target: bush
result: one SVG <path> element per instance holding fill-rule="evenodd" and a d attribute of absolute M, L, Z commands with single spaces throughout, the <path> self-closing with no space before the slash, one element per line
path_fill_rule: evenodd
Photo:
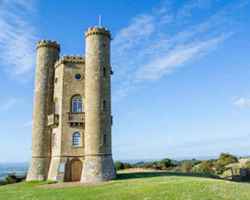
<path fill-rule="evenodd" d="M 148 163 L 142 163 L 144 164 L 139 166 L 142 168 L 151 169 L 155 167 L 155 164 L 151 162 L 146 162 Z"/>
<path fill-rule="evenodd" d="M 238 162 L 238 158 L 236 156 L 226 153 L 221 153 L 218 160 L 215 163 L 216 172 L 219 174 L 222 174 L 225 169 L 225 166 L 232 163 L 236 163 Z"/>
<path fill-rule="evenodd" d="M 248 169 L 250 169 L 250 160 L 246 162 L 244 167 Z"/>
<path fill-rule="evenodd" d="M 120 170 L 124 169 L 124 164 L 122 162 L 118 161 L 116 161 L 115 164 L 115 168 L 116 170 Z"/>
<path fill-rule="evenodd" d="M 128 163 L 123 163 L 124 167 L 124 169 L 132 168 L 132 165 Z"/>
<path fill-rule="evenodd" d="M 168 169 L 168 168 L 176 166 L 176 165 L 173 164 L 171 160 L 166 158 L 167 159 L 165 159 L 158 161 L 151 162 L 141 163 L 139 165 L 137 164 L 134 165 L 134 167 L 137 167 L 149 169 L 164 170 Z"/>
<path fill-rule="evenodd" d="M 192 166 L 193 168 L 192 162 L 188 161 L 184 161 L 184 163 L 183 161 L 180 167 L 181 168 L 181 172 L 188 173 L 190 173 L 192 170 Z"/>
<path fill-rule="evenodd" d="M 161 169 L 165 169 L 176 166 L 172 163 L 171 159 L 166 159 L 168 158 L 164 159 L 160 161 L 159 160 L 159 165 Z"/>
<path fill-rule="evenodd" d="M 132 167 L 132 165 L 128 163 L 124 163 L 119 161 L 116 161 L 115 164 L 115 168 L 116 170 L 120 170 L 127 169 Z"/>
<path fill-rule="evenodd" d="M 214 168 L 213 170 L 214 164 L 213 166 L 213 161 L 205 160 L 207 161 L 203 161 L 199 164 L 193 167 L 193 172 L 200 173 L 209 174 L 213 174 L 214 172 Z"/>
<path fill-rule="evenodd" d="M 20 182 L 20 181 L 16 176 L 15 174 L 9 174 L 5 179 L 5 183 L 8 184 L 10 184 Z"/>

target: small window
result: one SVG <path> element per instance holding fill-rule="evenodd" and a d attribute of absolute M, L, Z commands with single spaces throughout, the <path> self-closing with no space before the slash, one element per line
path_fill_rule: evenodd
<path fill-rule="evenodd" d="M 105 146 L 107 142 L 107 136 L 108 135 L 104 134 L 104 138 L 103 139 L 104 141 L 103 142 Z"/>
<path fill-rule="evenodd" d="M 71 102 L 71 112 L 76 113 L 78 113 L 83 112 L 82 99 L 80 95 L 75 95 L 77 96 L 73 96 Z"/>
<path fill-rule="evenodd" d="M 111 120 L 111 125 L 113 125 L 113 116 L 111 114 L 111 119 L 110 122 Z"/>
<path fill-rule="evenodd" d="M 103 67 L 103 77 L 106 77 L 106 69 L 107 68 Z"/>
<path fill-rule="evenodd" d="M 103 100 L 103 103 L 102 108 L 104 112 L 106 109 L 106 102 L 107 101 Z"/>
<path fill-rule="evenodd" d="M 77 80 L 81 80 L 81 74 L 75 74 L 75 79 Z"/>
<path fill-rule="evenodd" d="M 73 132 L 72 139 L 72 145 L 76 147 L 79 146 L 80 146 L 81 142 L 81 136 L 79 132 L 75 132 L 74 134 Z"/>
<path fill-rule="evenodd" d="M 58 82 L 58 78 L 56 77 L 55 76 L 54 83 L 56 84 Z"/>

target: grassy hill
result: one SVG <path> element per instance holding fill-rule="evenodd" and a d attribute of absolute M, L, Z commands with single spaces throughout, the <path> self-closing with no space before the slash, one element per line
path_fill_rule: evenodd
<path fill-rule="evenodd" d="M 98 185 L 78 185 L 74 186 L 70 185 L 61 185 L 49 184 L 45 182 L 22 183 L 3 186 L 0 187 L 0 199 L 7 200 L 52 200 L 131 200 L 160 200 L 164 199 L 171 200 L 250 200 L 250 183 L 238 183 L 208 178 L 188 176 L 163 172 L 141 172 L 139 173 L 127 173 L 119 174 L 117 180 L 112 181 Z"/>

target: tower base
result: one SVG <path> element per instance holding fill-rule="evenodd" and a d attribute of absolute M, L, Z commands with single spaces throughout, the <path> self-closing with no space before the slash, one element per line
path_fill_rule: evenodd
<path fill-rule="evenodd" d="M 110 180 L 115 178 L 116 177 L 116 173 L 112 157 L 112 155 L 97 155 L 95 156 L 87 156 L 85 157 L 83 170 L 81 180 L 82 183 L 96 183 Z"/>
<path fill-rule="evenodd" d="M 27 176 L 26 181 L 43 181 L 47 179 L 47 175 L 49 166 L 49 158 L 33 157 L 30 164 L 30 168 L 29 168 Z"/>

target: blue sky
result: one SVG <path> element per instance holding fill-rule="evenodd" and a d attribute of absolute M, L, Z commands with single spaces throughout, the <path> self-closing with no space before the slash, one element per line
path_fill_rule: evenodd
<path fill-rule="evenodd" d="M 187 158 L 216 156 L 221 152 L 228 152 L 238 155 L 250 155 L 250 13 L 250 2 L 246 0 L 225 0 L 157 1 L 153 0 L 141 1 L 124 0 L 108 1 L 95 0 L 89 1 L 71 1 L 61 0 L 60 2 L 45 0 L 1 0 L 0 5 L 0 135 L 0 162 L 8 162 L 29 161 L 31 154 L 31 129 L 35 60 L 35 44 L 38 39 L 48 39 L 57 40 L 61 45 L 63 54 L 84 54 L 84 31 L 89 27 L 97 24 L 98 15 L 102 15 L 104 25 L 112 31 L 113 38 L 112 45 L 112 65 L 114 72 L 112 83 L 114 125 L 113 130 L 113 154 L 115 159 L 145 159 L 169 157 L 174 158 Z"/>

